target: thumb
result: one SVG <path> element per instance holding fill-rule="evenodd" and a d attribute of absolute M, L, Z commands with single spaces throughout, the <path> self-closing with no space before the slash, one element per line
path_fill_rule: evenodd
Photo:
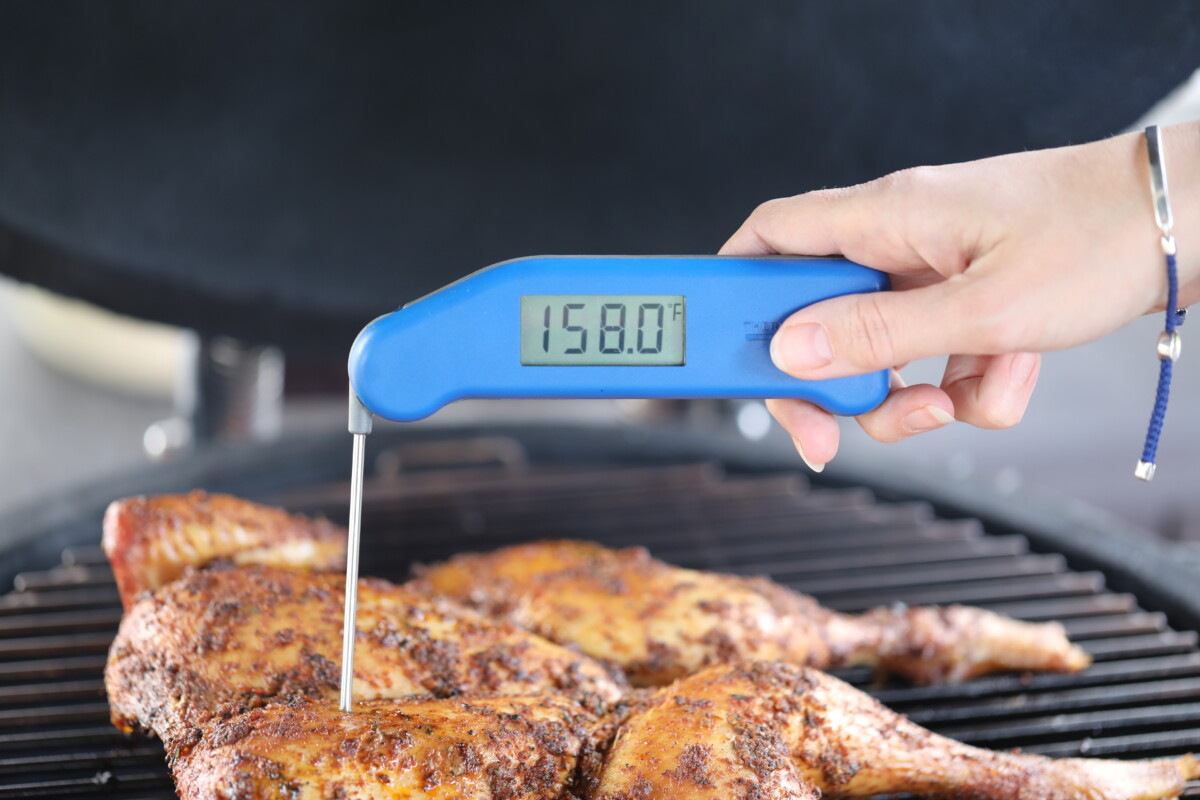
<path fill-rule="evenodd" d="M 778 368 L 795 377 L 805 379 L 824 379 L 877 371 L 921 358 L 952 353 L 985 354 L 976 324 L 961 310 L 955 281 L 943 281 L 925 287 L 903 291 L 887 291 L 837 297 L 803 308 L 787 319 L 772 339 L 770 356 Z"/>

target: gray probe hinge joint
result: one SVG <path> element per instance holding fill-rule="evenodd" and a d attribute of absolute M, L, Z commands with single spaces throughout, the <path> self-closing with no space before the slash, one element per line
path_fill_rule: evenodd
<path fill-rule="evenodd" d="M 373 415 L 358 398 L 352 386 L 349 389 L 348 431 L 353 434 L 368 434 L 372 432 Z"/>

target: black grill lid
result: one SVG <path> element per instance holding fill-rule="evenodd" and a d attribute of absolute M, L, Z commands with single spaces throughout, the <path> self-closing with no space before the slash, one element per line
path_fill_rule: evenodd
<path fill-rule="evenodd" d="M 540 536 L 584 536 L 614 545 L 647 544 L 655 554 L 680 565 L 744 573 L 765 572 L 837 609 L 856 611 L 881 602 L 973 602 L 1025 620 L 1060 620 L 1097 663 L 1080 675 L 989 676 L 951 687 L 874 686 L 869 669 L 848 669 L 838 673 L 920 723 L 969 743 L 1059 756 L 1148 757 L 1200 749 L 1200 649 L 1195 628 L 1175 623 L 1143 598 L 1107 588 L 1104 576 L 1044 548 L 1043 532 L 937 512 L 934 506 L 883 486 L 888 502 L 860 487 L 813 486 L 756 447 L 662 432 L 535 428 L 501 440 L 508 467 L 481 465 L 405 473 L 401 479 L 387 479 L 385 465 L 431 453 L 479 451 L 439 431 L 373 434 L 370 445 L 386 473 L 368 486 L 364 523 L 363 573 L 402 578 L 412 560 L 432 560 L 469 548 L 488 548 Z M 0 598 L 0 797 L 167 797 L 171 786 L 157 743 L 123 736 L 111 728 L 99 672 L 120 616 L 119 602 L 97 540 L 99 517 L 84 513 L 87 536 L 14 580 L 16 591 Z M 342 469 L 321 462 L 322 447 L 283 444 L 271 455 L 280 469 L 274 475 L 255 459 L 225 457 L 225 470 L 194 464 L 166 479 L 138 479 L 145 490 L 164 491 L 199 485 L 228 490 L 240 481 L 245 495 L 342 518 L 346 493 Z M 346 436 L 331 445 L 344 465 Z M 1200 786 L 1192 785 L 1183 796 L 1200 798 Z M 1079 525 L 1080 540 L 1098 531 Z"/>
<path fill-rule="evenodd" d="M 467 273 L 505 258 L 546 252 L 667 253 L 714 251 L 758 201 L 868 179 L 892 170 L 1101 138 L 1123 129 L 1200 65 L 1200 8 L 1186 0 L 1161 0 L 1151 10 L 1122 0 L 997 4 L 928 0 L 905 3 L 690 2 L 504 3 L 240 2 L 25 2 L 0 5 L 0 271 L 137 316 L 249 339 L 343 350 L 364 322 Z"/>

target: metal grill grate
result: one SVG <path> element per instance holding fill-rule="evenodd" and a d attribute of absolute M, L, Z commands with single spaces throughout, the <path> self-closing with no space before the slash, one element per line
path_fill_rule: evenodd
<path fill-rule="evenodd" d="M 764 573 L 839 610 L 856 611 L 887 602 L 976 604 L 1027 620 L 1059 619 L 1097 662 L 1083 675 L 992 676 L 949 687 L 870 686 L 871 673 L 863 668 L 839 673 L 921 724 L 971 744 L 1063 756 L 1150 757 L 1200 749 L 1200 650 L 1195 632 L 1170 630 L 1163 615 L 1142 610 L 1133 596 L 1106 591 L 1102 574 L 1070 571 L 1061 555 L 1033 553 L 1020 535 L 989 535 L 977 521 L 938 519 L 925 503 L 878 503 L 867 490 L 815 490 L 795 476 L 737 477 L 723 475 L 712 466 L 441 470 L 369 486 L 364 524 L 363 574 L 403 579 L 411 563 L 541 537 L 582 537 L 613 545 L 645 544 L 657 556 L 683 566 L 743 573 Z M 110 727 L 100 673 L 121 612 L 110 572 L 98 547 L 65 550 L 60 567 L 17 576 L 14 591 L 0 599 L 0 797 L 170 797 L 171 784 L 158 743 L 124 736 Z M 332 486 L 273 498 L 293 509 L 341 518 L 345 488 Z M 1200 784 L 1193 784 L 1183 796 L 1200 798 Z"/>

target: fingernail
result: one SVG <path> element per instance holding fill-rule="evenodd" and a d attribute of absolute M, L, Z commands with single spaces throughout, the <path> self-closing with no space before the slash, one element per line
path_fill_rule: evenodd
<path fill-rule="evenodd" d="M 772 339 L 770 349 L 772 360 L 776 367 L 788 373 L 807 371 L 828 365 L 833 359 L 832 345 L 825 327 L 817 323 L 804 323 L 782 328 Z"/>
<path fill-rule="evenodd" d="M 943 409 L 933 405 L 927 405 L 910 412 L 901 419 L 901 427 L 909 433 L 920 433 L 940 428 L 954 421 L 954 417 Z"/>
<path fill-rule="evenodd" d="M 822 472 L 825 467 L 824 463 L 818 464 L 811 461 L 805 454 L 802 445 L 798 439 L 793 438 L 794 445 L 801 458 L 804 462 L 813 472 L 818 473 Z"/>
<path fill-rule="evenodd" d="M 1038 355 L 1030 353 L 1023 353 L 1014 357 L 1010 363 L 1010 375 L 1011 379 L 1016 385 L 1023 386 L 1029 381 L 1038 363 Z"/>

